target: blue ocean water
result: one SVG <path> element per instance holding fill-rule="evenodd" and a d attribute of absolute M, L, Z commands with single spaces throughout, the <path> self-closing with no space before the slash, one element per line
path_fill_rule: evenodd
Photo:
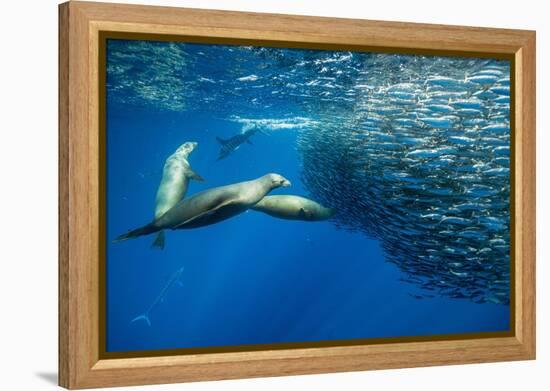
<path fill-rule="evenodd" d="M 415 147 L 403 164 L 411 168 L 439 158 L 435 172 L 453 156 L 484 163 L 479 151 L 490 144 L 496 156 L 507 157 L 496 148 L 509 145 L 509 96 L 506 102 L 507 61 L 246 47 L 142 41 L 109 40 L 107 54 L 107 254 L 106 335 L 108 352 L 414 336 L 509 330 L 510 308 L 501 291 L 490 290 L 508 277 L 507 258 L 481 258 L 474 238 L 496 241 L 484 253 L 509 250 L 509 216 L 501 213 L 509 208 L 509 178 L 498 177 L 493 187 L 487 173 L 509 163 L 502 160 L 467 175 L 478 176 L 479 183 L 458 190 L 461 200 L 429 209 L 441 217 L 430 225 L 443 232 L 459 229 L 466 239 L 439 247 L 423 245 L 438 256 L 436 264 L 417 251 L 407 230 L 430 233 L 434 230 L 415 223 L 413 204 L 419 206 L 425 193 L 404 193 L 398 200 L 417 195 L 415 203 L 369 215 L 368 225 L 349 204 L 361 205 L 360 199 L 368 193 L 355 194 L 331 183 L 345 183 L 359 190 L 358 180 L 385 191 L 379 166 L 372 166 L 379 183 L 347 175 L 356 168 L 335 166 L 350 156 L 358 163 L 358 155 L 384 163 L 385 174 L 406 172 L 393 164 L 387 152 L 395 148 L 383 133 L 402 136 L 398 143 Z M 195 229 L 166 231 L 166 249 L 152 249 L 153 234 L 114 244 L 113 238 L 153 220 L 156 193 L 166 158 L 187 140 L 199 143 L 188 160 L 206 182 L 191 181 L 187 196 L 208 188 L 253 179 L 273 171 L 287 177 L 293 186 L 274 190 L 271 194 L 296 194 L 339 206 L 340 214 L 328 221 L 310 222 L 281 220 L 252 210 L 217 224 Z M 226 139 L 256 126 L 261 130 L 224 160 L 216 161 L 221 147 L 215 137 Z M 385 216 L 392 211 L 399 216 L 404 236 L 394 236 L 409 241 L 413 261 L 398 259 L 404 251 L 394 251 L 383 226 L 398 230 L 395 218 Z M 362 130 L 371 142 L 365 151 L 342 146 Z M 466 236 L 460 218 L 477 222 L 481 218 L 495 219 Z M 465 217 L 442 212 L 476 201 L 477 211 Z M 462 170 L 445 171 L 448 182 L 467 183 Z M 439 181 L 415 170 L 425 192 L 428 180 L 442 193 Z M 161 300 L 155 300 L 177 270 L 184 267 L 179 283 L 170 284 Z M 457 149 L 441 151 L 451 137 L 466 137 Z M 396 90 L 389 103 L 373 95 Z M 132 320 L 152 306 L 148 322 Z M 452 294 L 433 283 L 434 279 L 453 288 Z M 495 136 L 494 127 L 505 122 L 508 128 Z M 451 273 L 440 264 L 453 263 Z M 481 293 L 471 294 L 474 281 Z M 430 282 L 437 288 L 425 294 Z M 456 294 L 463 282 L 465 294 Z M 365 205 L 372 209 L 375 198 Z M 416 140 L 408 133 L 417 132 Z"/>

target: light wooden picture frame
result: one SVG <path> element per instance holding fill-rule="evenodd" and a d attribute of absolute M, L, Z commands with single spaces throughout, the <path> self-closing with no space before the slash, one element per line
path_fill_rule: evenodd
<path fill-rule="evenodd" d="M 266 14 L 70 1 L 59 6 L 59 385 L 70 389 L 320 373 L 535 359 L 535 32 L 529 31 Z M 510 121 L 512 130 L 511 227 L 511 332 L 506 334 L 484 335 L 473 338 L 440 338 L 379 340 L 360 344 L 300 345 L 285 347 L 173 354 L 133 356 L 105 356 L 104 351 L 104 274 L 104 216 L 105 195 L 100 191 L 105 169 L 105 146 L 101 136 L 105 113 L 101 84 L 105 84 L 101 51 L 106 34 L 162 37 L 167 40 L 193 36 L 194 42 L 260 42 L 269 46 L 303 48 L 343 48 L 391 53 L 432 54 L 446 53 L 459 56 L 496 57 L 510 59 L 512 80 Z"/>

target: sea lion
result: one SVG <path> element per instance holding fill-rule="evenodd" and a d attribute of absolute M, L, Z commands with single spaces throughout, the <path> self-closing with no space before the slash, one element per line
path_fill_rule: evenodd
<path fill-rule="evenodd" d="M 315 221 L 325 220 L 334 215 L 334 210 L 323 206 L 312 200 L 303 197 L 292 195 L 275 195 L 273 196 L 266 196 L 257 203 L 251 209 L 262 212 L 274 217 L 290 220 Z"/>
<path fill-rule="evenodd" d="M 180 201 L 185 195 L 188 188 L 189 180 L 192 179 L 199 181 L 205 180 L 193 170 L 188 161 L 189 156 L 194 150 L 198 146 L 198 142 L 186 142 L 179 147 L 172 155 L 167 158 L 164 165 L 162 178 L 156 196 L 155 220 L 159 218 Z M 160 231 L 157 235 L 152 245 L 154 247 L 164 248 L 165 242 L 164 232 Z"/>
<path fill-rule="evenodd" d="M 279 187 L 287 187 L 292 184 L 281 175 L 272 173 L 253 180 L 209 189 L 195 194 L 181 201 L 159 218 L 144 226 L 131 231 L 116 238 L 113 242 L 118 242 L 144 235 L 150 234 L 165 229 L 188 229 L 201 227 L 217 223 L 242 213 L 257 203 L 272 190 Z"/>

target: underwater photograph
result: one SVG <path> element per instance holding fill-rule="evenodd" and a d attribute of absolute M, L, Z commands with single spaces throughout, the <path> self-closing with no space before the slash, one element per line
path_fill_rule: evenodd
<path fill-rule="evenodd" d="M 412 338 L 478 337 L 482 334 L 511 331 L 511 180 L 510 61 L 502 59 L 275 47 L 107 38 L 105 45 L 105 216 L 105 353 L 210 348 L 241 349 L 326 343 L 332 345 Z"/>

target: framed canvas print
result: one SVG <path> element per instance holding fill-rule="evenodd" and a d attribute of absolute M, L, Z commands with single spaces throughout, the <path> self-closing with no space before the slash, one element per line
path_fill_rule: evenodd
<path fill-rule="evenodd" d="M 60 4 L 60 385 L 69 388 L 83 388 L 528 359 L 535 358 L 535 32 L 524 31 L 78 2 Z"/>

